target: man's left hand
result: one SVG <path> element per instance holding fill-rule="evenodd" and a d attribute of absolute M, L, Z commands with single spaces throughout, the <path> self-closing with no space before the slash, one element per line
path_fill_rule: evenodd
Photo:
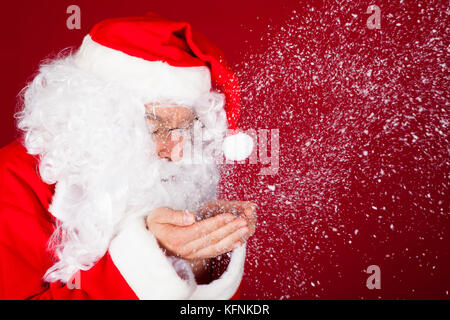
<path fill-rule="evenodd" d="M 255 203 L 247 201 L 236 201 L 218 200 L 206 202 L 198 209 L 197 213 L 202 219 L 206 219 L 223 213 L 231 213 L 237 217 L 242 217 L 246 219 L 248 224 L 249 232 L 242 238 L 241 242 L 244 243 L 250 237 L 255 233 L 257 220 L 257 206 Z"/>

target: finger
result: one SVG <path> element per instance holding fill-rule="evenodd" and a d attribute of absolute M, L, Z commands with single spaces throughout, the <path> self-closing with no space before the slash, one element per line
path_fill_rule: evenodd
<path fill-rule="evenodd" d="M 236 218 L 232 214 L 228 213 L 224 213 L 219 215 L 203 220 L 188 227 L 184 228 L 185 234 L 185 238 L 189 241 L 193 241 L 200 238 L 205 236 L 210 233 L 218 229 L 234 220 Z"/>
<path fill-rule="evenodd" d="M 204 221 L 188 226 L 178 226 L 173 224 L 156 222 L 152 223 L 150 231 L 154 234 L 165 235 L 161 240 L 164 246 L 172 252 L 183 257 L 191 253 L 194 248 L 186 248 L 187 244 L 202 237 L 226 224 L 234 219 L 233 214 L 223 214 L 223 215 L 208 219 L 210 221 Z"/>
<path fill-rule="evenodd" d="M 189 243 L 185 247 L 188 252 L 192 252 L 200 250 L 208 246 L 210 246 L 219 242 L 235 232 L 241 228 L 248 227 L 247 221 L 242 217 L 235 219 L 231 222 L 212 232 L 204 236 Z"/>
<path fill-rule="evenodd" d="M 240 242 L 243 243 L 247 242 L 247 241 L 255 232 L 255 226 L 250 226 L 250 224 L 248 228 L 249 230 L 242 238 L 241 236 Z"/>
<path fill-rule="evenodd" d="M 244 214 L 248 221 L 248 223 L 250 231 L 250 236 L 254 234 L 256 227 L 257 220 L 256 207 L 252 205 L 252 206 L 246 208 Z"/>
<path fill-rule="evenodd" d="M 254 213 L 256 213 L 256 209 L 257 207 L 255 203 L 247 201 L 235 201 L 217 200 L 216 204 L 221 210 L 225 210 L 227 212 L 232 212 L 236 214 L 248 214 L 248 218 L 249 217 Z"/>
<path fill-rule="evenodd" d="M 169 208 L 163 208 L 160 210 L 158 210 L 152 218 L 154 222 L 165 224 L 170 224 L 180 226 L 187 226 L 192 225 L 195 221 L 195 217 L 193 213 L 187 211 L 181 210 L 173 210 Z"/>
<path fill-rule="evenodd" d="M 238 206 L 239 208 L 239 201 L 218 200 L 214 200 L 216 201 L 207 202 L 202 206 L 206 209 L 213 210 L 211 209 L 221 212 L 231 212 L 235 211 Z"/>
<path fill-rule="evenodd" d="M 246 202 L 246 204 L 244 206 L 244 214 L 249 218 L 250 218 L 256 215 L 256 213 L 257 207 L 255 203 L 250 202 Z"/>
<path fill-rule="evenodd" d="M 222 240 L 215 244 L 194 252 L 187 257 L 187 259 L 204 259 L 218 256 L 233 250 L 242 244 L 240 242 L 241 238 L 245 236 L 249 231 L 247 227 L 243 227 L 245 228 L 241 228 Z"/>

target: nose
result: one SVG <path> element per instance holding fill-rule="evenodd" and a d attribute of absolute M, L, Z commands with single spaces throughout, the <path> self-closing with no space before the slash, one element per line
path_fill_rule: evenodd
<path fill-rule="evenodd" d="M 167 160 L 172 161 L 171 152 L 168 148 L 164 146 L 164 147 L 158 149 L 157 153 L 159 158 L 164 159 L 169 159 Z"/>
<path fill-rule="evenodd" d="M 181 160 L 183 156 L 182 141 L 173 141 L 167 140 L 169 141 L 161 141 L 157 143 L 157 154 L 159 158 L 164 159 L 175 162 Z"/>

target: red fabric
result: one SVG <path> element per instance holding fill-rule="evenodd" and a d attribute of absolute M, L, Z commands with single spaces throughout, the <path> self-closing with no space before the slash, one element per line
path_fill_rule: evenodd
<path fill-rule="evenodd" d="M 80 289 L 71 289 L 60 283 L 45 283 L 42 278 L 46 271 L 52 264 L 52 255 L 47 249 L 48 240 L 54 230 L 55 218 L 47 211 L 54 192 L 54 186 L 45 184 L 37 174 L 38 162 L 36 158 L 28 154 L 26 150 L 18 140 L 0 150 L 0 299 L 63 299 L 67 300 L 78 299 L 117 299 L 132 300 L 138 298 L 117 269 L 108 253 L 89 270 L 80 272 Z M 239 299 L 239 290 L 238 290 L 232 299 Z"/>
<path fill-rule="evenodd" d="M 150 61 L 162 61 L 176 67 L 185 67 L 206 66 L 210 68 L 212 79 L 225 94 L 227 106 L 226 111 L 229 126 L 231 130 L 236 130 L 240 112 L 240 92 L 238 80 L 225 61 L 222 51 L 200 34 L 193 29 L 189 23 L 169 21 L 149 11 L 145 17 L 132 17 L 108 19 L 100 22 L 94 26 L 90 33 L 92 40 L 106 47 L 117 50 L 129 55 Z"/>
<path fill-rule="evenodd" d="M 80 289 L 70 289 L 60 283 L 54 283 L 50 284 L 43 282 L 42 278 L 47 269 L 52 265 L 52 256 L 47 250 L 47 242 L 54 229 L 55 220 L 48 211 L 55 187 L 44 184 L 37 173 L 37 159 L 27 153 L 25 148 L 17 141 L 0 150 L 0 299 L 138 299 L 113 263 L 108 253 L 91 269 L 80 273 Z"/>

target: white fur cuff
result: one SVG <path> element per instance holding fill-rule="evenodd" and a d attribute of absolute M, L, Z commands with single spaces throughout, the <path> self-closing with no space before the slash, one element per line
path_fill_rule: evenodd
<path fill-rule="evenodd" d="M 226 300 L 232 298 L 239 286 L 243 275 L 246 252 L 246 245 L 244 245 L 236 249 L 232 252 L 230 262 L 224 274 L 218 279 L 206 285 L 198 285 L 193 293 L 189 298 L 193 300 Z"/>
<path fill-rule="evenodd" d="M 109 250 L 111 256 L 114 263 L 122 275 L 139 299 L 188 299 L 195 289 L 195 285 L 191 285 L 188 281 L 181 279 L 173 267 L 171 262 L 164 254 L 151 232 L 146 229 L 144 218 L 140 218 L 130 222 L 112 241 Z"/>
<path fill-rule="evenodd" d="M 164 254 L 151 232 L 146 229 L 144 219 L 140 218 L 129 222 L 121 232 L 112 240 L 109 251 L 114 263 L 131 288 L 140 299 L 229 299 L 234 295 L 240 283 L 243 273 L 245 258 L 245 245 L 233 251 L 230 262 L 226 271 L 220 278 L 207 285 L 197 285 L 192 281 L 180 278 L 169 259 Z"/>

